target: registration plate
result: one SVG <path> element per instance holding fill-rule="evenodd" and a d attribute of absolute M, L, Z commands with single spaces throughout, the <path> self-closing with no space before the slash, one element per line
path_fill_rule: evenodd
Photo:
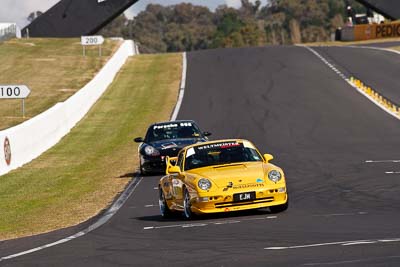
<path fill-rule="evenodd" d="M 238 193 L 233 195 L 234 202 L 249 201 L 253 200 L 257 197 L 255 197 L 255 192 L 246 192 L 244 193 Z"/>

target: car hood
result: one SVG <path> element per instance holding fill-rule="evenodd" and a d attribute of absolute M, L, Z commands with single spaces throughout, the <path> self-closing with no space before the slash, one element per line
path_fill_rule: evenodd
<path fill-rule="evenodd" d="M 202 138 L 183 138 L 181 139 L 171 139 L 158 141 L 147 143 L 152 146 L 158 150 L 159 150 L 161 154 L 163 151 L 174 150 L 175 150 L 177 154 L 179 150 L 186 146 L 194 144 L 198 142 L 203 142 L 206 140 Z"/>
<path fill-rule="evenodd" d="M 220 188 L 226 188 L 231 182 L 233 188 L 239 187 L 247 185 L 254 185 L 256 188 L 258 184 L 264 184 L 270 181 L 264 177 L 266 172 L 264 162 L 247 162 L 245 163 L 235 163 L 223 165 L 219 165 L 210 167 L 194 169 L 189 171 L 190 173 L 194 174 L 199 177 L 203 177 L 208 179 L 212 181 L 216 185 Z"/>

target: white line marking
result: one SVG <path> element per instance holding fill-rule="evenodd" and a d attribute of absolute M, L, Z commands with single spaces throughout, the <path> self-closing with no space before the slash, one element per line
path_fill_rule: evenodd
<path fill-rule="evenodd" d="M 6 256 L 0 258 L 0 262 L 4 260 L 8 260 L 38 251 L 64 243 L 80 237 L 98 228 L 103 225 L 120 209 L 135 190 L 142 180 L 142 177 L 135 177 L 121 195 L 114 203 L 104 214 L 101 218 L 99 218 L 96 222 L 89 226 L 85 229 L 75 234 L 60 240 L 51 243 L 18 253 Z"/>
<path fill-rule="evenodd" d="M 276 216 L 268 216 L 266 217 L 260 217 L 248 219 L 238 220 L 225 220 L 210 222 L 206 223 L 202 223 L 182 224 L 169 225 L 159 226 L 148 226 L 143 228 L 143 230 L 152 230 L 168 228 L 182 228 L 197 227 L 201 226 L 220 225 L 232 224 L 241 223 L 247 221 L 266 220 L 279 218 Z"/>
<path fill-rule="evenodd" d="M 187 228 L 196 227 L 200 227 L 207 226 L 207 224 L 203 223 L 196 223 L 192 224 L 187 224 L 182 226 L 182 228 Z"/>
<path fill-rule="evenodd" d="M 152 189 L 157 190 L 158 190 L 158 187 L 155 187 Z"/>
<path fill-rule="evenodd" d="M 386 172 L 384 173 L 386 174 L 400 174 L 400 171 L 388 171 Z"/>
<path fill-rule="evenodd" d="M 248 218 L 244 218 L 241 220 L 224 220 L 205 223 L 200 225 L 196 224 L 177 224 L 173 225 L 153 226 L 148 226 L 143 228 L 143 230 L 152 230 L 168 228 L 185 228 L 199 226 L 223 225 L 229 224 L 233 224 L 251 221 L 276 219 L 279 217 L 275 215 L 269 215 L 271 216 L 262 217 Z M 323 217 L 344 216 L 349 216 L 364 215 L 369 213 L 361 211 L 360 212 L 354 213 L 345 213 L 331 214 L 313 215 L 311 216 L 319 217 Z"/>
<path fill-rule="evenodd" d="M 293 246 L 283 247 L 269 247 L 263 248 L 266 250 L 277 250 L 292 249 L 305 248 L 316 247 L 325 246 L 336 245 L 340 245 L 348 242 L 349 241 L 346 241 L 342 242 L 337 242 L 321 243 L 306 245 Z"/>
<path fill-rule="evenodd" d="M 216 225 L 230 224 L 240 223 L 242 221 L 224 221 L 220 222 L 218 222 L 212 223 Z M 262 219 L 264 218 L 259 218 Z"/>
<path fill-rule="evenodd" d="M 290 246 L 282 247 L 284 246 L 278 247 L 279 246 L 273 247 L 267 247 L 263 249 L 267 250 L 280 250 L 293 249 L 310 248 L 314 247 L 331 246 L 338 245 L 345 246 L 358 245 L 375 244 L 389 242 L 400 242 L 400 238 L 388 238 L 390 239 L 385 239 L 365 240 L 343 241 L 335 242 L 320 243 L 304 245 Z"/>
<path fill-rule="evenodd" d="M 400 160 L 366 160 L 365 163 L 400 163 Z"/>
<path fill-rule="evenodd" d="M 400 238 L 394 238 L 392 239 L 380 239 L 379 242 L 400 242 Z"/>
<path fill-rule="evenodd" d="M 352 242 L 344 244 L 341 245 L 343 246 L 347 246 L 358 245 L 369 244 L 378 243 L 375 241 L 360 241 L 356 242 Z"/>
<path fill-rule="evenodd" d="M 184 93 L 186 85 L 187 64 L 187 56 L 186 52 L 184 52 L 182 58 L 182 72 L 180 88 L 178 99 L 173 113 L 170 120 L 172 121 L 176 120 L 177 117 L 182 103 L 183 101 Z"/>
<path fill-rule="evenodd" d="M 144 206 L 145 208 L 154 207 L 158 207 L 158 205 L 153 204 L 149 204 Z"/>

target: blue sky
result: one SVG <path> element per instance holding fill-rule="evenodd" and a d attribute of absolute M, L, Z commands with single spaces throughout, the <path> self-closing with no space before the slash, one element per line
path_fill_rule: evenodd
<path fill-rule="evenodd" d="M 26 17 L 32 12 L 39 10 L 43 12 L 50 8 L 52 6 L 60 0 L 0 0 L 0 22 L 16 22 L 20 27 L 24 27 L 27 23 Z M 180 3 L 187 2 L 198 5 L 206 6 L 213 10 L 220 5 L 225 4 L 232 7 L 240 7 L 242 1 L 238 0 L 188 0 L 184 1 L 174 0 L 139 0 L 136 4 L 129 9 L 126 13 L 127 17 L 132 17 L 144 9 L 148 4 L 153 3 L 165 5 L 171 5 Z M 262 4 L 266 4 L 268 0 L 261 0 Z"/>

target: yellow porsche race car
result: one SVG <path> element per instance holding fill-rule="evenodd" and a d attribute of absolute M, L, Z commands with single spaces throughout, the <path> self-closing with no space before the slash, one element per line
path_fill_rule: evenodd
<path fill-rule="evenodd" d="M 167 159 L 167 175 L 161 178 L 159 184 L 159 203 L 161 215 L 166 218 L 173 211 L 182 211 L 185 217 L 189 219 L 195 214 L 201 214 L 265 208 L 269 207 L 270 211 L 274 213 L 285 211 L 288 207 L 288 197 L 284 173 L 282 169 L 270 163 L 273 158 L 270 154 L 261 155 L 257 148 L 250 141 L 238 139 L 205 142 L 187 146 L 180 151 L 177 157 Z"/>

